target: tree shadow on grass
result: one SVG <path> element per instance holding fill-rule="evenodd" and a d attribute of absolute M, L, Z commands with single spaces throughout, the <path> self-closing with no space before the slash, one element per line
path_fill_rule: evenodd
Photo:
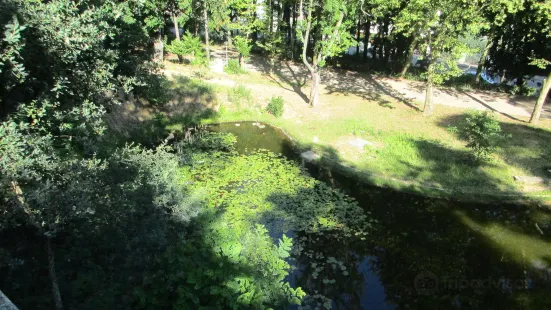
<path fill-rule="evenodd" d="M 334 69 L 325 73 L 322 82 L 327 90 L 328 94 L 338 93 L 346 95 L 352 94 L 362 98 L 365 100 L 378 102 L 378 104 L 384 107 L 392 107 L 392 102 L 386 98 L 391 98 L 396 101 L 402 103 L 411 108 L 417 111 L 421 111 L 412 100 L 395 91 L 392 86 L 387 83 L 383 80 L 366 73 L 361 73 Z"/>
<path fill-rule="evenodd" d="M 266 58 L 261 56 L 257 56 L 255 57 L 251 57 L 250 63 L 266 77 L 271 81 L 277 84 L 282 88 L 286 90 L 295 92 L 297 94 L 307 103 L 309 102 L 308 96 L 301 90 L 306 84 L 310 76 L 306 70 L 302 70 L 293 63 L 289 61 L 280 60 L 274 61 L 274 66 L 271 67 Z"/>

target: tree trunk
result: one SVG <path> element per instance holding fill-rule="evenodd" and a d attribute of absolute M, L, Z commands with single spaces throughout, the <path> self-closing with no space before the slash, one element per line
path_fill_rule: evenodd
<path fill-rule="evenodd" d="M 203 11 L 204 25 L 204 30 L 205 46 L 207 61 L 210 62 L 210 49 L 209 42 L 208 23 L 208 15 L 206 3 L 204 3 Z"/>
<path fill-rule="evenodd" d="M 238 56 L 240 68 L 244 69 L 244 58 L 242 54 L 238 54 L 240 55 Z"/>
<path fill-rule="evenodd" d="M 46 237 L 46 247 L 48 258 L 48 270 L 52 288 L 52 291 L 55 309 L 58 310 L 62 310 L 63 306 L 60 292 L 57 279 L 55 268 L 55 259 L 54 252 L 51 246 L 51 239 L 48 237 Z"/>
<path fill-rule="evenodd" d="M 281 3 L 281 1 L 278 1 L 277 10 L 277 21 L 276 32 L 277 32 L 281 31 L 282 27 L 283 19 L 283 6 Z"/>
<path fill-rule="evenodd" d="M 308 43 L 312 22 L 312 12 L 313 0 L 309 0 L 308 12 L 306 30 L 304 36 L 302 37 L 303 43 L 302 58 L 303 62 L 310 72 L 311 73 L 312 83 L 311 87 L 309 104 L 313 107 L 313 104 L 317 104 L 317 95 L 318 87 L 317 70 L 316 55 L 313 55 L 313 62 L 312 66 L 308 61 L 307 56 Z M 299 12 L 300 16 L 299 19 L 303 20 L 302 12 Z M 302 0 L 300 2 L 300 9 L 302 9 Z M 315 94 L 315 100 L 313 99 Z"/>
<path fill-rule="evenodd" d="M 268 10 L 268 32 L 271 33 L 273 32 L 273 20 L 274 8 L 273 1 L 275 0 L 268 0 L 268 2 L 267 4 L 269 9 Z"/>
<path fill-rule="evenodd" d="M 232 46 L 232 36 L 231 31 L 232 30 L 228 29 L 226 34 L 227 38 L 227 44 L 230 49 Z"/>
<path fill-rule="evenodd" d="M 360 55 L 360 46 L 361 28 L 361 16 L 362 15 L 358 14 L 357 27 L 357 32 L 356 39 L 357 43 L 356 48 L 356 55 L 354 56 L 359 57 Z"/>
<path fill-rule="evenodd" d="M 550 89 L 551 89 L 551 71 L 543 84 L 535 106 L 530 119 L 530 123 L 533 124 L 537 124 L 540 118 L 542 109 L 546 100 L 547 97 Z"/>
<path fill-rule="evenodd" d="M 318 105 L 319 101 L 319 86 L 321 82 L 321 78 L 320 76 L 319 69 L 317 69 L 313 72 L 311 72 L 311 76 L 312 82 L 310 94 L 310 101 L 309 103 L 311 107 L 315 107 Z"/>
<path fill-rule="evenodd" d="M 475 82 L 478 83 L 480 83 L 481 76 L 484 65 L 486 61 L 487 56 L 492 45 L 492 41 L 490 40 L 489 39 L 479 60 L 475 78 Z"/>
<path fill-rule="evenodd" d="M 411 43 L 407 52 L 406 62 L 400 74 L 400 77 L 403 78 L 407 72 L 411 65 L 413 60 L 413 56 L 418 39 L 415 35 Z"/>
<path fill-rule="evenodd" d="M 175 14 L 172 14 L 174 28 L 175 34 L 177 40 L 180 41 L 179 27 L 178 24 L 177 18 Z"/>
<path fill-rule="evenodd" d="M 295 60 L 295 52 L 296 30 L 296 8 L 297 10 L 296 3 L 292 5 L 291 12 L 290 22 L 291 21 L 289 28 L 290 28 L 289 32 L 290 42 L 290 48 L 291 54 L 290 56 L 292 60 Z"/>
<path fill-rule="evenodd" d="M 423 112 L 424 116 L 428 116 L 432 115 L 433 111 L 433 82 L 432 77 L 434 66 L 434 64 L 430 61 L 427 72 L 426 91 L 424 106 Z"/>
<path fill-rule="evenodd" d="M 500 82 L 501 83 L 505 83 L 506 81 L 506 73 L 504 69 L 501 73 Z"/>
<path fill-rule="evenodd" d="M 367 61 L 368 57 L 368 50 L 370 34 L 370 30 L 371 22 L 369 21 L 368 20 L 365 24 L 365 29 L 364 38 L 364 42 L 363 40 L 364 45 L 363 58 L 364 62 Z"/>
<path fill-rule="evenodd" d="M 428 116 L 432 115 L 433 111 L 433 85 L 432 81 L 427 80 L 426 87 L 426 95 L 424 104 L 424 108 L 423 112 L 424 116 Z"/>

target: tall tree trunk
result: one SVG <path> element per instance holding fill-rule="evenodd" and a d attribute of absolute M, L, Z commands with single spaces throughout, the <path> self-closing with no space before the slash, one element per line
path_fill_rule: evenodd
<path fill-rule="evenodd" d="M 319 69 L 316 64 L 316 70 L 313 72 L 311 72 L 311 76 L 312 82 L 310 94 L 310 101 L 309 103 L 311 107 L 315 107 L 318 105 L 319 101 L 319 87 L 321 82 L 321 78 L 319 70 Z"/>
<path fill-rule="evenodd" d="M 239 54 L 238 58 L 239 60 L 239 64 L 242 69 L 244 69 L 244 58 L 242 54 Z"/>
<path fill-rule="evenodd" d="M 276 32 L 278 32 L 282 30 L 283 18 L 283 5 L 280 0 L 279 2 L 278 0 L 277 9 L 277 21 Z"/>
<path fill-rule="evenodd" d="M 269 9 L 268 10 L 268 32 L 271 33 L 273 32 L 273 22 L 274 6 L 273 1 L 275 0 L 268 0 L 267 4 Z"/>
<path fill-rule="evenodd" d="M 355 56 L 359 57 L 360 55 L 360 46 L 361 28 L 361 16 L 362 15 L 358 14 L 357 26 L 356 41 L 357 41 L 356 48 L 356 54 Z"/>
<path fill-rule="evenodd" d="M 400 74 L 400 77 L 404 77 L 411 65 L 413 60 L 413 56 L 418 39 L 417 36 L 414 35 L 413 39 L 407 51 L 406 59 L 406 63 L 404 65 Z"/>
<path fill-rule="evenodd" d="M 368 58 L 368 50 L 370 34 L 370 29 L 371 23 L 370 21 L 366 21 L 365 25 L 364 38 L 363 44 L 364 42 L 363 58 L 364 62 L 366 62 Z"/>
<path fill-rule="evenodd" d="M 173 23 L 174 27 L 175 35 L 177 40 L 180 41 L 180 37 L 179 30 L 178 22 L 177 18 L 175 14 L 172 14 Z"/>
<path fill-rule="evenodd" d="M 312 81 L 312 86 L 310 94 L 310 105 L 318 102 L 313 102 L 313 97 L 312 95 L 315 88 L 317 91 L 317 79 L 315 79 L 316 75 L 316 68 L 309 63 L 307 57 L 307 52 L 312 21 L 312 10 L 313 0 L 309 0 L 308 12 L 306 30 L 304 35 L 302 38 L 303 43 L 302 56 L 302 60 L 305 65 L 311 73 Z M 301 0 L 299 8 L 300 9 L 299 13 L 300 15 L 299 20 L 303 20 L 302 4 L 302 0 Z M 316 54 L 313 57 L 313 64 L 315 61 Z"/>
<path fill-rule="evenodd" d="M 52 293 L 54 302 L 54 306 L 56 310 L 62 310 L 63 306 L 60 292 L 56 274 L 55 267 L 55 259 L 54 252 L 51 246 L 51 240 L 49 237 L 45 237 L 46 239 L 46 247 L 48 259 L 48 270 L 51 283 Z"/>
<path fill-rule="evenodd" d="M 382 40 L 381 47 L 381 52 L 383 63 L 383 67 L 384 69 L 388 69 L 388 65 L 390 52 L 390 46 L 388 38 L 389 21 L 385 19 L 383 26 L 384 32 L 381 32 L 381 42 Z"/>
<path fill-rule="evenodd" d="M 296 21 L 297 17 L 296 10 L 297 9 L 296 4 L 294 4 L 291 11 L 292 15 L 291 17 L 290 32 L 289 37 L 290 35 L 290 41 L 291 59 L 294 60 L 295 58 L 296 50 L 295 52 L 296 34 Z"/>
<path fill-rule="evenodd" d="M 205 47 L 207 60 L 208 61 L 210 62 L 210 50 L 209 41 L 208 22 L 208 16 L 207 7 L 206 3 L 204 3 L 203 8 L 204 28 Z"/>
<path fill-rule="evenodd" d="M 480 81 L 484 65 L 486 61 L 487 56 L 492 46 L 493 41 L 489 40 L 488 41 L 483 51 L 479 60 L 475 78 L 475 82 L 478 83 L 480 83 Z"/>
<path fill-rule="evenodd" d="M 252 0 L 254 9 L 252 15 L 252 24 L 255 24 L 257 19 L 257 2 L 256 0 Z M 258 30 L 256 29 L 254 29 L 254 33 L 253 31 L 251 38 L 252 38 L 252 45 L 255 46 L 258 39 Z M 248 38 L 248 35 L 247 36 Z"/>
<path fill-rule="evenodd" d="M 433 98 L 433 83 L 432 76 L 433 72 L 434 64 L 430 61 L 427 72 L 426 91 L 424 106 L 423 112 L 424 116 L 428 116 L 432 115 L 434 107 Z"/>
<path fill-rule="evenodd" d="M 227 33 L 226 31 L 227 40 L 227 44 L 230 49 L 232 46 L 232 36 L 231 31 L 228 27 Z"/>
<path fill-rule="evenodd" d="M 540 118 L 542 110 L 543 107 L 549 92 L 551 88 L 551 71 L 543 84 L 535 106 L 530 119 L 530 123 L 533 124 L 537 124 Z"/>

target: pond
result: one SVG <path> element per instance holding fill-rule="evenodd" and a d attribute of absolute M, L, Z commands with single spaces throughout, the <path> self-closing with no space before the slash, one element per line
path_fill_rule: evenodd
<path fill-rule="evenodd" d="M 467 203 L 443 199 L 429 198 L 388 189 L 374 187 L 326 168 L 307 164 L 306 172 L 354 197 L 374 222 L 366 239 L 344 245 L 324 242 L 320 237 L 311 247 L 330 248 L 341 257 L 350 271 L 350 275 L 346 277 L 336 277 L 331 290 L 324 289 L 324 285 L 311 276 L 312 270 L 304 260 L 297 259 L 297 270 L 290 275 L 290 282 L 309 291 L 323 290 L 324 296 L 330 299 L 326 304 L 338 309 L 551 309 L 551 212 L 545 207 L 504 204 L 499 205 Z M 242 122 L 210 125 L 210 130 L 233 133 L 237 138 L 236 149 L 243 154 L 259 148 L 281 154 L 300 165 L 299 155 L 294 152 L 292 143 L 282 131 L 265 124 Z"/>

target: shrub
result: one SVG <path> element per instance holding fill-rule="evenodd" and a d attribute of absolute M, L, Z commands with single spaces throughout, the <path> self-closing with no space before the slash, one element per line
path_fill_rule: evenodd
<path fill-rule="evenodd" d="M 280 117 L 283 113 L 284 105 L 284 101 L 282 97 L 272 97 L 266 108 L 266 111 L 276 117 Z"/>
<path fill-rule="evenodd" d="M 516 85 L 512 87 L 511 87 L 509 91 L 510 93 L 514 95 L 518 95 L 532 97 L 536 95 L 537 94 L 537 90 L 536 88 L 524 85 L 520 86 Z"/>
<path fill-rule="evenodd" d="M 198 128 L 192 131 L 188 128 L 188 132 L 192 133 L 183 137 L 185 138 L 175 144 L 175 148 L 179 154 L 184 155 L 198 151 L 207 152 L 223 151 L 228 152 L 233 151 L 236 138 L 233 134 L 229 133 L 209 132 L 202 128 Z"/>
<path fill-rule="evenodd" d="M 200 38 L 192 36 L 190 33 L 186 33 L 181 40 L 173 40 L 170 45 L 167 45 L 166 48 L 168 52 L 175 54 L 181 57 L 184 56 L 193 56 L 193 59 L 191 60 L 191 64 L 198 65 L 207 65 L 207 60 L 205 52 L 205 47 Z"/>
<path fill-rule="evenodd" d="M 245 74 L 246 72 L 246 70 L 242 69 L 240 65 L 238 60 L 234 59 L 229 59 L 227 64 L 224 68 L 224 71 L 229 74 L 233 74 L 236 75 L 241 74 Z"/>
<path fill-rule="evenodd" d="M 488 111 L 481 112 L 477 111 L 478 112 L 472 112 L 465 120 L 465 126 L 463 129 L 463 134 L 468 142 L 467 147 L 471 149 L 474 156 L 477 160 L 485 160 L 489 158 L 490 154 L 494 151 L 497 144 L 504 136 L 503 135 L 499 121 Z"/>
<path fill-rule="evenodd" d="M 252 47 L 251 40 L 241 36 L 238 36 L 234 38 L 234 42 L 233 43 L 236 49 L 242 57 L 247 57 L 251 54 L 250 53 Z"/>
<path fill-rule="evenodd" d="M 243 105 L 247 105 L 252 101 L 252 97 L 251 92 L 249 89 L 242 85 L 237 85 L 239 86 L 232 87 L 228 92 L 228 100 L 233 103 L 240 107 Z"/>

